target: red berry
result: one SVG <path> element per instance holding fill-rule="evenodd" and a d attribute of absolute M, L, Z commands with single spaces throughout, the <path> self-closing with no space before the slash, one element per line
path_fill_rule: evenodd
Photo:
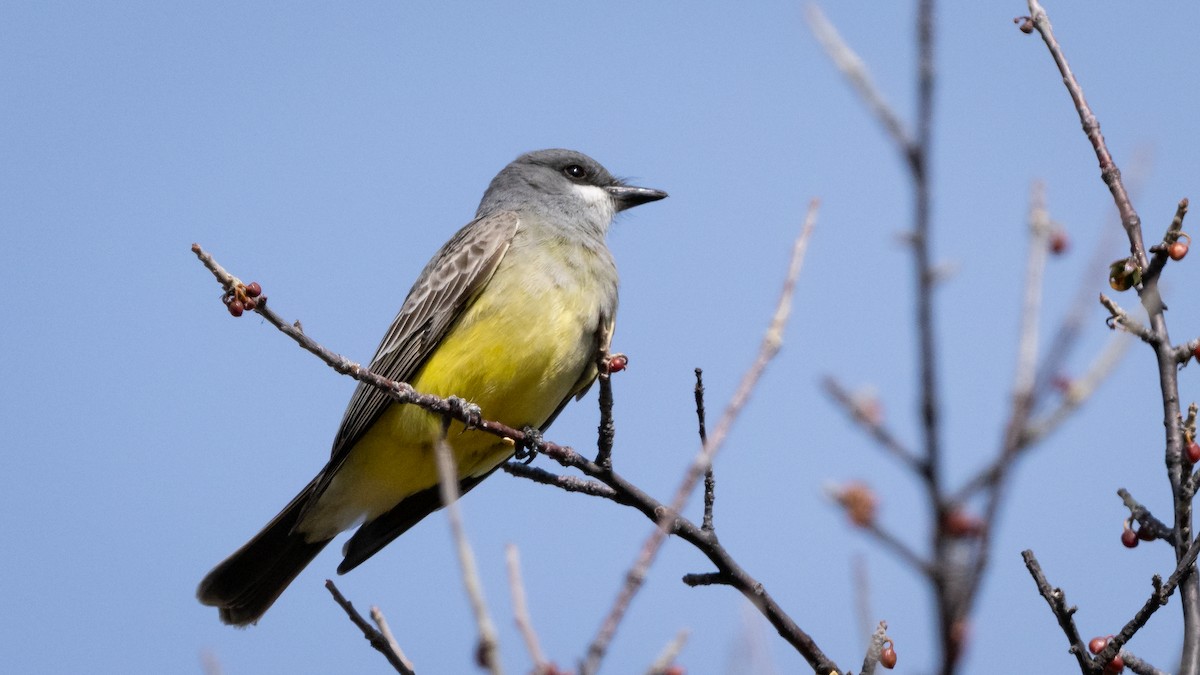
<path fill-rule="evenodd" d="M 1117 655 L 1106 665 L 1105 670 L 1106 673 L 1119 673 L 1123 672 L 1125 665 L 1123 660 L 1120 655 Z"/>
<path fill-rule="evenodd" d="M 1050 237 L 1050 252 L 1056 255 L 1060 255 L 1066 252 L 1069 247 L 1069 240 L 1065 232 L 1061 230 L 1055 230 Z"/>
<path fill-rule="evenodd" d="M 1194 464 L 1200 463 L 1200 443 L 1193 441 L 1186 447 L 1186 455 L 1189 461 Z"/>
<path fill-rule="evenodd" d="M 239 300 L 235 299 L 228 303 L 227 307 L 231 315 L 235 317 L 240 317 L 244 311 L 244 304 Z"/>
<path fill-rule="evenodd" d="M 1187 244 L 1183 242 L 1176 241 L 1168 246 L 1167 251 L 1172 260 L 1178 261 L 1183 259 L 1186 255 L 1189 248 Z"/>
<path fill-rule="evenodd" d="M 609 374 L 624 371 L 628 365 L 628 358 L 622 354 L 618 354 L 611 357 L 608 362 L 608 370 Z"/>
<path fill-rule="evenodd" d="M 246 285 L 245 289 L 246 295 L 252 298 L 258 297 L 262 291 L 260 284 L 256 282 L 252 282 Z"/>
<path fill-rule="evenodd" d="M 1088 649 L 1094 654 L 1099 654 L 1107 645 L 1108 641 L 1108 637 L 1095 637 L 1088 643 Z"/>
<path fill-rule="evenodd" d="M 258 304 L 256 300 L 252 297 L 248 297 L 244 304 L 244 308 L 247 310 L 252 311 L 256 308 Z"/>
<path fill-rule="evenodd" d="M 1192 352 L 1193 357 L 1199 361 L 1200 361 L 1200 344 L 1197 345 L 1197 346 Z"/>
<path fill-rule="evenodd" d="M 1135 532 L 1127 526 L 1123 531 L 1121 535 L 1121 541 L 1124 546 L 1128 548 L 1135 548 L 1138 544 L 1138 538 Z"/>
<path fill-rule="evenodd" d="M 884 668 L 889 669 L 894 668 L 897 662 L 897 654 L 892 646 L 888 646 L 883 649 L 880 654 L 879 662 Z"/>

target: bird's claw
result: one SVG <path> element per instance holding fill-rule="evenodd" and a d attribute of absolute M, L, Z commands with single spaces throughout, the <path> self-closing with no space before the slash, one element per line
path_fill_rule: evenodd
<path fill-rule="evenodd" d="M 536 457 L 539 452 L 543 442 L 542 431 L 534 427 L 527 426 L 522 429 L 524 436 L 524 441 L 518 444 L 514 453 L 514 458 L 526 464 L 530 464 Z"/>
<path fill-rule="evenodd" d="M 451 396 L 446 399 L 456 417 L 464 421 L 465 429 L 469 430 L 477 428 L 483 420 L 482 415 L 482 409 L 477 405 L 465 399 L 455 396 Z"/>

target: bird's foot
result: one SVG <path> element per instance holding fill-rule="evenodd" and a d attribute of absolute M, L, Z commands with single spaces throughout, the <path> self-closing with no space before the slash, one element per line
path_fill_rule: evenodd
<path fill-rule="evenodd" d="M 527 464 L 531 463 L 537 456 L 543 443 L 543 438 L 541 430 L 531 426 L 527 426 L 522 429 L 524 436 L 524 441 L 518 444 L 514 453 L 514 458 Z"/>
<path fill-rule="evenodd" d="M 458 419 L 463 421 L 466 430 L 477 428 L 483 420 L 480 406 L 460 397 L 454 396 L 450 396 L 446 400 L 450 407 L 452 413 Z"/>

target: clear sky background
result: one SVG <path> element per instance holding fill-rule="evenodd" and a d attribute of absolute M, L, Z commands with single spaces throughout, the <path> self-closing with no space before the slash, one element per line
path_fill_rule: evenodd
<path fill-rule="evenodd" d="M 639 184 L 669 190 L 671 198 L 625 214 L 609 237 L 624 281 L 615 347 L 631 356 L 631 368 L 616 379 L 617 469 L 655 495 L 668 495 L 696 448 L 691 369 L 704 367 L 714 415 L 754 356 L 808 199 L 823 203 L 784 348 L 718 460 L 717 524 L 722 541 L 835 660 L 857 671 L 863 643 L 854 609 L 852 559 L 866 556 L 872 615 L 889 621 L 904 672 L 927 672 L 935 659 L 929 596 L 918 577 L 853 529 L 821 493 L 825 481 L 868 480 L 880 491 L 882 523 L 922 547 L 923 497 L 902 469 L 874 448 L 819 391 L 824 373 L 879 392 L 888 422 L 904 440 L 917 439 L 910 259 L 897 237 L 911 224 L 908 179 L 889 142 L 809 36 L 799 3 L 138 3 L 6 2 L 0 12 L 0 270 L 4 282 L 2 344 L 0 626 L 6 672 L 199 673 L 201 653 L 212 653 L 227 673 L 388 672 L 321 587 L 339 562 L 333 547 L 314 562 L 257 627 L 235 631 L 192 597 L 199 578 L 274 515 L 322 464 L 353 386 L 255 317 L 232 320 L 219 303 L 219 289 L 188 249 L 199 241 L 235 274 L 261 282 L 275 307 L 333 350 L 365 361 L 431 252 L 470 218 L 491 176 L 520 152 L 546 147 L 576 147 Z M 1024 3 L 944 3 L 939 16 L 934 221 L 937 258 L 958 270 L 937 295 L 949 477 L 962 480 L 998 447 L 1011 388 L 1030 181 L 1045 179 L 1051 212 L 1069 231 L 1074 247 L 1047 270 L 1047 333 L 1083 281 L 1091 294 L 1107 289 L 1105 268 L 1087 266 L 1097 244 L 1114 260 L 1126 248 L 1091 150 L 1044 46 L 1012 25 Z M 994 547 L 994 560 L 972 628 L 966 673 L 1000 672 L 1015 661 L 1045 672 L 1073 669 L 1064 638 L 1024 570 L 1018 551 L 1033 547 L 1053 582 L 1066 588 L 1085 636 L 1116 632 L 1148 595 L 1150 575 L 1174 568 L 1166 546 L 1120 547 L 1122 485 L 1165 518 L 1169 514 L 1157 382 L 1150 352 L 1138 344 L 1091 403 L 1020 465 Z M 1158 239 L 1182 196 L 1200 197 L 1200 57 L 1197 3 L 1052 2 L 1047 8 L 1118 161 L 1134 181 L 1148 241 Z M 509 672 L 529 664 L 512 622 L 503 563 L 506 542 L 520 546 L 534 621 L 549 656 L 567 666 L 584 652 L 650 525 L 630 509 L 497 475 L 462 502 Z M 338 583 L 359 608 L 379 604 L 420 673 L 469 672 L 475 636 L 444 517 L 436 514 Z M 748 636 L 763 632 L 776 673 L 804 671 L 804 664 L 729 588 L 685 588 L 679 575 L 710 570 L 684 543 L 670 542 L 612 647 L 606 673 L 640 672 L 680 627 L 693 631 L 680 661 L 694 673 L 730 673 Z M 825 8 L 906 120 L 912 108 L 913 3 L 839 2 Z M 1173 339 L 1200 335 L 1197 259 L 1169 266 L 1165 280 Z M 1172 603 L 1129 646 L 1169 670 L 1180 645 L 1179 609 Z M 565 412 L 547 436 L 581 448 L 595 444 L 595 393 Z M 1093 305 L 1070 374 L 1080 373 L 1108 339 L 1102 308 Z M 1182 372 L 1184 402 L 1198 398 L 1197 367 Z"/>

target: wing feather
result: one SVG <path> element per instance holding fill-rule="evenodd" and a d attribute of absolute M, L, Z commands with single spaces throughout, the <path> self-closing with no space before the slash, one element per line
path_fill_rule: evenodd
<path fill-rule="evenodd" d="M 473 221 L 461 229 L 439 250 L 422 271 L 380 344 L 370 365 L 371 372 L 396 381 L 408 381 L 418 371 L 451 326 L 491 278 L 509 246 L 519 226 L 519 218 L 514 212 L 497 212 Z M 390 404 L 389 396 L 370 385 L 360 382 L 349 403 L 332 448 L 330 461 L 319 480 L 314 497 L 320 495 L 352 447 Z"/>

